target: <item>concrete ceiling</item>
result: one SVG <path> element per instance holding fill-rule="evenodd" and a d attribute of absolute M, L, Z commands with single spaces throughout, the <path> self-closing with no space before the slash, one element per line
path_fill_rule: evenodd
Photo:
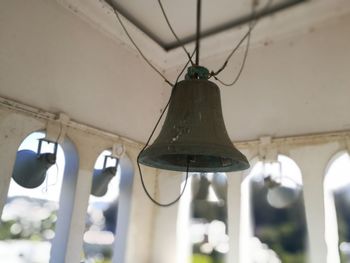
<path fill-rule="evenodd" d="M 165 70 L 183 64 L 186 58 L 181 48 L 177 47 L 173 37 L 168 29 L 156 0 L 143 1 L 139 0 L 128 1 L 124 0 L 108 0 L 107 2 L 114 2 L 116 6 L 126 17 L 122 18 L 129 32 L 143 52 L 158 68 Z M 350 5 L 348 0 L 272 0 L 270 12 L 259 20 L 258 26 L 254 30 L 254 38 L 251 42 L 252 46 L 261 44 L 272 38 L 275 40 L 288 37 L 296 37 L 307 28 L 318 25 L 350 12 Z M 217 56 L 229 51 L 241 38 L 247 29 L 247 16 L 250 12 L 250 2 L 239 0 L 235 1 L 223 0 L 219 6 L 216 1 L 203 1 L 203 9 L 202 26 L 207 35 L 203 35 L 201 41 L 201 58 Z M 116 42 L 123 45 L 135 54 L 138 54 L 118 22 L 109 4 L 102 0 L 56 0 L 70 11 L 84 20 L 101 32 L 111 38 Z M 190 42 L 185 45 L 189 51 L 194 49 L 193 34 L 195 26 L 194 16 L 195 0 L 187 1 L 181 0 L 177 1 L 163 0 L 163 5 L 174 28 L 180 38 Z M 260 0 L 257 13 L 264 9 L 268 0 Z M 165 49 L 172 47 L 169 51 Z"/>
<path fill-rule="evenodd" d="M 261 47 L 251 49 L 248 58 L 245 69 L 238 83 L 233 87 L 221 87 L 223 111 L 230 137 L 234 140 L 247 140 L 266 135 L 270 135 L 274 137 L 307 134 L 350 129 L 350 80 L 348 70 L 350 66 L 350 53 L 347 49 L 350 45 L 350 14 L 327 24 L 313 27 L 297 38 L 291 38 L 278 41 L 270 40 Z M 232 81 L 236 75 L 242 59 L 242 52 L 236 55 L 220 78 L 227 82 Z M 222 62 L 225 56 L 206 58 L 202 63 L 210 68 L 217 68 Z"/>
<path fill-rule="evenodd" d="M 0 1 L 0 95 L 51 112 L 65 112 L 74 120 L 140 141 L 145 141 L 169 96 L 170 89 L 139 57 L 126 38 L 109 9 L 98 0 L 33 0 Z M 221 88 L 223 111 L 228 131 L 232 141 L 254 139 L 264 135 L 281 136 L 350 129 L 350 102 L 350 81 L 348 71 L 350 67 L 350 27 L 350 2 L 346 0 L 314 0 L 281 12 L 260 22 L 254 33 L 247 64 L 241 79 L 234 88 Z M 172 81 L 175 77 L 185 58 L 179 49 L 166 51 L 146 35 L 128 22 L 131 32 L 147 55 Z M 211 69 L 216 69 L 226 56 L 228 51 L 247 29 L 243 27 L 222 32 L 203 40 L 202 64 Z M 224 80 L 233 80 L 240 63 L 242 54 L 240 50 L 220 77 Z"/>
<path fill-rule="evenodd" d="M 179 45 L 170 31 L 161 12 L 158 1 L 154 0 L 150 1 L 138 0 L 131 1 L 127 0 L 112 0 L 111 2 L 117 10 L 142 31 L 166 50 L 172 49 L 178 47 Z M 201 30 L 203 36 L 213 35 L 225 30 L 236 27 L 250 21 L 252 9 L 252 1 L 240 0 L 235 1 L 229 0 L 222 0 L 219 2 L 207 0 L 202 2 L 202 9 Z M 195 39 L 196 25 L 196 10 L 197 0 L 179 0 L 175 1 L 169 0 L 163 0 L 162 3 L 171 24 L 182 43 L 189 43 Z M 257 16 L 271 14 L 305 1 L 306 0 L 275 0 L 270 2 L 266 0 L 260 0 L 256 8 Z"/>

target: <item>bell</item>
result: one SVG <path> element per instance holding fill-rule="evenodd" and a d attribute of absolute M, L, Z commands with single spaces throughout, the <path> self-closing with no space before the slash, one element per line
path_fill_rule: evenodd
<path fill-rule="evenodd" d="M 36 152 L 29 150 L 21 150 L 17 152 L 16 159 L 14 167 L 12 176 L 15 182 L 21 186 L 27 188 L 35 188 L 41 185 L 44 181 L 46 177 L 46 173 L 49 168 L 56 162 L 56 155 L 52 153 L 48 153 L 38 154 Z"/>
<path fill-rule="evenodd" d="M 115 176 L 117 169 L 116 167 L 108 167 L 101 170 L 99 169 L 95 169 L 94 171 L 92 185 L 91 190 L 91 194 L 97 197 L 101 197 L 105 195 L 108 189 L 108 185 L 112 178 Z"/>
<path fill-rule="evenodd" d="M 245 156 L 234 147 L 227 133 L 223 118 L 221 105 L 220 92 L 217 85 L 205 79 L 186 79 L 174 86 L 172 93 L 167 115 L 159 135 L 156 139 L 153 144 L 140 153 L 139 158 L 139 162 L 145 165 L 157 168 L 176 171 L 186 172 L 188 166 L 188 171 L 193 172 L 228 172 L 242 170 L 249 168 L 249 164 Z"/>

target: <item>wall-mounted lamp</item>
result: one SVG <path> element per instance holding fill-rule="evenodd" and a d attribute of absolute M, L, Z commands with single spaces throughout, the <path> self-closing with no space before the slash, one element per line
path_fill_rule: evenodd
<path fill-rule="evenodd" d="M 108 189 L 108 185 L 112 178 L 116 175 L 119 163 L 119 159 L 115 157 L 110 155 L 106 155 L 104 158 L 104 162 L 103 167 L 102 169 L 94 169 L 93 178 L 91 189 L 91 194 L 97 197 L 101 197 L 105 195 L 106 194 Z M 115 160 L 115 164 L 116 165 L 107 167 L 107 162 L 108 158 Z"/>
<path fill-rule="evenodd" d="M 272 207 L 280 209 L 285 208 L 291 205 L 297 201 L 301 193 L 302 187 L 296 182 L 292 178 L 282 175 L 282 164 L 278 161 L 273 162 L 263 162 L 264 183 L 268 188 L 267 197 L 267 201 Z"/>
<path fill-rule="evenodd" d="M 43 139 L 39 139 L 38 148 L 37 152 L 29 150 L 21 150 L 17 152 L 16 159 L 13 171 L 12 177 L 16 183 L 23 187 L 28 188 L 35 188 L 41 185 L 45 181 L 47 171 L 52 165 L 56 163 L 56 159 L 58 143 L 50 141 Z M 41 153 L 41 149 L 43 141 L 54 144 L 54 148 L 53 153 Z"/>

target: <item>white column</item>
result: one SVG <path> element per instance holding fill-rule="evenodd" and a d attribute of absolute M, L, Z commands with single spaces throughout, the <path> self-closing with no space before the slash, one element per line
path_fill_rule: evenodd
<path fill-rule="evenodd" d="M 251 179 L 248 175 L 242 180 L 241 187 L 241 203 L 240 201 L 241 206 L 240 210 L 241 212 L 240 216 L 239 243 L 239 261 L 237 262 L 244 263 L 251 263 L 253 254 L 251 250 L 252 248 L 252 239 L 254 235 L 253 230 L 252 206 L 251 200 L 252 196 L 251 191 Z"/>
<path fill-rule="evenodd" d="M 123 188 L 126 184 L 126 189 L 120 189 L 123 191 L 121 199 L 121 208 L 123 212 L 118 213 L 118 218 L 117 229 L 115 249 L 115 255 L 113 259 L 113 263 L 155 263 L 151 259 L 153 241 L 154 225 L 154 206 L 144 193 L 141 184 L 138 169 L 136 163 L 136 159 L 140 149 L 131 147 L 127 147 L 127 154 L 130 162 L 127 167 L 130 169 L 125 175 L 123 182 Z M 144 166 L 142 168 L 144 176 L 145 182 L 150 193 L 154 193 L 154 183 L 155 169 L 151 169 Z M 134 174 L 133 178 L 125 178 L 127 176 L 132 176 L 131 171 L 131 166 L 132 165 Z M 132 184 L 132 190 L 131 197 L 129 197 L 130 184 Z M 129 213 L 123 216 L 121 213 Z M 127 198 L 130 198 L 128 203 Z M 117 237 L 119 233 L 121 236 Z"/>
<path fill-rule="evenodd" d="M 101 145 L 98 138 L 84 134 L 79 134 L 74 136 L 76 148 L 71 141 L 65 140 L 62 146 L 66 158 L 64 177 L 61 191 L 57 225 L 56 226 L 55 237 L 52 244 L 50 263 L 75 263 L 80 262 L 83 242 L 83 236 L 85 228 L 85 221 L 90 193 L 91 187 L 93 170 L 94 164 L 99 154 L 107 147 Z"/>
<path fill-rule="evenodd" d="M 44 124 L 36 120 L 25 117 L 14 113 L 10 113 L 6 111 L 0 110 L 0 178 L 0 216 L 1 216 L 3 208 L 6 203 L 7 199 L 9 185 L 11 180 L 13 168 L 15 161 L 18 148 L 21 143 L 25 138 L 28 135 L 36 130 L 41 130 L 44 126 Z"/>
<path fill-rule="evenodd" d="M 326 226 L 325 233 L 326 242 L 328 250 L 327 257 L 327 262 L 330 263 L 340 263 L 339 246 L 339 242 L 338 227 L 336 209 L 335 205 L 333 192 L 332 191 L 325 188 L 325 207 L 326 215 L 325 222 Z"/>
<path fill-rule="evenodd" d="M 177 262 L 186 263 L 188 259 L 184 259 L 184 255 L 178 255 L 177 253 L 182 252 L 187 253 L 187 251 L 182 251 L 178 246 L 178 238 L 182 238 L 177 235 L 182 235 L 183 231 L 186 231 L 187 226 L 183 225 L 179 226 L 178 223 L 179 202 L 187 201 L 183 197 L 171 207 L 155 207 L 155 219 L 153 231 L 154 238 L 152 263 L 179 263 Z M 156 191 L 151 191 L 152 195 L 161 203 L 167 203 L 178 197 L 181 191 L 181 184 L 183 180 L 183 173 L 179 172 L 173 172 L 160 169 L 158 177 L 158 183 L 156 186 Z M 182 236 L 184 243 L 188 243 L 188 239 L 184 236 Z M 185 190 L 188 194 L 190 184 L 188 184 Z M 180 258 L 185 261 L 181 262 Z M 155 196 L 155 192 L 158 194 Z M 178 230 L 177 227 L 181 227 Z"/>
<path fill-rule="evenodd" d="M 239 172 L 235 173 L 227 173 L 228 183 L 227 195 L 228 211 L 228 226 L 229 242 L 230 248 L 226 262 L 239 262 L 239 246 L 240 228 L 241 206 L 241 183 L 243 172 Z"/>
<path fill-rule="evenodd" d="M 309 244 L 309 258 L 308 262 L 313 263 L 327 263 L 327 249 L 325 239 L 325 221 L 324 198 L 324 192 L 323 185 L 325 169 L 330 158 L 337 148 L 337 144 L 327 144 L 325 145 L 307 146 L 290 151 L 290 157 L 297 163 L 301 170 L 303 178 L 303 191 L 307 224 Z"/>
<path fill-rule="evenodd" d="M 116 237 L 114 245 L 113 260 L 114 263 L 122 263 L 126 262 L 126 256 L 128 236 L 130 224 L 130 219 L 132 199 L 132 189 L 134 177 L 134 168 L 131 161 L 127 156 L 123 156 L 120 160 L 120 168 L 121 170 L 119 187 L 118 206 L 118 212 L 116 230 L 115 235 Z"/>

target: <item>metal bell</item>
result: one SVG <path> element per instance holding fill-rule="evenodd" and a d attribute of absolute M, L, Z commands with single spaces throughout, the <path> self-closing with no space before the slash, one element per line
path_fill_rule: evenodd
<path fill-rule="evenodd" d="M 222 113 L 220 93 L 218 86 L 206 79 L 186 79 L 174 86 L 172 93 L 167 115 L 159 135 L 156 139 L 153 144 L 140 153 L 139 158 L 139 162 L 145 165 L 162 169 L 185 172 L 189 166 L 189 172 L 228 172 L 242 170 L 249 168 L 249 164 L 245 156 L 234 147 L 227 133 L 224 122 Z"/>
<path fill-rule="evenodd" d="M 35 188 L 41 185 L 44 181 L 46 177 L 46 172 L 52 165 L 56 163 L 57 143 L 55 143 L 54 149 L 54 153 L 40 153 L 43 139 L 39 139 L 38 153 L 30 150 L 21 150 L 17 152 L 13 173 L 12 177 L 16 183 L 23 187 L 28 188 Z M 52 142 L 46 141 L 50 144 Z"/>

